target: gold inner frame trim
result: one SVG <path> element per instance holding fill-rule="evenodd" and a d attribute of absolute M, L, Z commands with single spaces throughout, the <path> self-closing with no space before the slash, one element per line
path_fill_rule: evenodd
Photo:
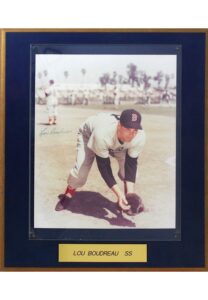
<path fill-rule="evenodd" d="M 4 195 L 5 171 L 5 31 L 0 29 L 0 269 L 3 268 L 4 264 L 4 203 L 5 199 Z"/>

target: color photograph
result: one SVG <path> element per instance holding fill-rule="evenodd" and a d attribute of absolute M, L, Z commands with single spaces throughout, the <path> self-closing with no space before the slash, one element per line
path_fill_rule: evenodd
<path fill-rule="evenodd" d="M 60 228 L 109 229 L 176 229 L 176 109 L 178 104 L 177 71 L 177 54 L 143 54 L 35 54 L 35 91 L 34 100 L 35 104 L 34 139 L 34 229 Z"/>

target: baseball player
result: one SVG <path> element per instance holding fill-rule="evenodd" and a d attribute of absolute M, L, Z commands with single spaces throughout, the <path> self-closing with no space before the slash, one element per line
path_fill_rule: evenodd
<path fill-rule="evenodd" d="M 51 125 L 55 125 L 57 121 L 57 109 L 58 101 L 56 96 L 56 92 L 54 88 L 54 80 L 49 80 L 49 85 L 47 89 L 46 87 L 45 93 L 47 101 L 48 118 L 49 118 L 48 124 Z"/>
<path fill-rule="evenodd" d="M 137 160 L 145 143 L 145 133 L 141 126 L 141 116 L 138 111 L 131 109 L 127 109 L 122 112 L 120 116 L 115 114 L 103 113 L 88 118 L 79 128 L 77 140 L 77 156 L 75 165 L 71 170 L 68 179 L 68 185 L 64 194 L 64 196 L 57 204 L 55 210 L 60 211 L 64 209 L 63 200 L 66 197 L 71 198 L 76 191 L 76 189 L 81 187 L 85 184 L 94 159 L 96 159 L 98 168 L 102 177 L 107 185 L 116 196 L 119 207 L 123 210 L 130 210 L 126 196 L 129 193 L 134 193 L 134 186 L 136 178 L 137 168 Z M 110 162 L 110 156 L 117 160 L 119 167 L 118 176 L 124 183 L 124 193 L 119 187 L 113 175 Z"/>

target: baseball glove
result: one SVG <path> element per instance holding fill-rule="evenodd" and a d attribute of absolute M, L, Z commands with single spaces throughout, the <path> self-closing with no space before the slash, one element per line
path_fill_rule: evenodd
<path fill-rule="evenodd" d="M 126 198 L 128 202 L 128 204 L 132 207 L 129 210 L 125 211 L 128 215 L 133 216 L 140 213 L 140 212 L 144 211 L 144 206 L 141 198 L 135 193 L 128 193 L 126 196 Z"/>

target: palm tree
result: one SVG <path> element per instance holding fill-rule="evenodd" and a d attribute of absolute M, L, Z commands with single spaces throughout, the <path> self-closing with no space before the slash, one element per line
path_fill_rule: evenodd
<path fill-rule="evenodd" d="M 169 85 L 170 79 L 170 75 L 166 74 L 165 74 L 165 84 L 164 89 L 167 90 Z"/>
<path fill-rule="evenodd" d="M 143 74 L 142 80 L 144 84 L 144 89 L 145 91 L 149 89 L 151 86 L 150 82 L 149 82 L 151 78 L 151 76 L 148 76 L 145 71 Z"/>
<path fill-rule="evenodd" d="M 110 77 L 109 73 L 104 73 L 99 79 L 102 86 L 104 86 L 106 89 L 106 85 L 110 82 Z"/>
<path fill-rule="evenodd" d="M 42 88 L 44 89 L 48 87 L 49 83 L 48 72 L 46 68 L 45 70 L 43 70 L 42 84 Z"/>
<path fill-rule="evenodd" d="M 69 73 L 66 69 L 64 72 L 64 76 L 66 80 L 66 82 L 69 76 Z"/>
<path fill-rule="evenodd" d="M 46 78 L 48 75 L 48 71 L 46 70 L 44 70 L 43 73 Z"/>
<path fill-rule="evenodd" d="M 164 75 L 162 71 L 158 71 L 155 77 L 154 78 L 155 82 L 156 80 L 158 84 L 158 88 L 160 88 L 160 85 L 163 79 Z"/>
<path fill-rule="evenodd" d="M 114 70 L 113 75 L 111 79 L 111 84 L 116 85 L 117 83 L 117 72 L 115 71 Z"/>
<path fill-rule="evenodd" d="M 84 86 L 84 81 L 86 73 L 86 69 L 82 68 L 81 71 L 82 75 L 83 75 L 82 79 L 82 83 Z"/>
<path fill-rule="evenodd" d="M 128 82 L 133 88 L 135 81 L 137 84 L 138 86 L 139 84 L 138 79 L 138 75 L 137 66 L 135 64 L 131 63 L 127 65 Z"/>
<path fill-rule="evenodd" d="M 123 82 L 123 76 L 121 75 L 120 74 L 118 78 L 119 84 L 122 84 Z"/>

